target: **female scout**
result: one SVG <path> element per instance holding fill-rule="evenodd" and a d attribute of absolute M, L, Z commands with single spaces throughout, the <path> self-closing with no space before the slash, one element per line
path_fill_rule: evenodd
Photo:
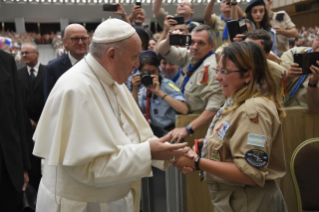
<path fill-rule="evenodd" d="M 227 98 L 224 105 L 215 116 L 207 132 L 201 153 L 196 153 L 192 149 L 190 153 L 196 157 L 188 157 L 184 156 L 175 160 L 174 165 L 185 173 L 191 170 L 201 170 L 205 172 L 204 176 L 209 188 L 215 212 L 230 211 L 247 211 L 251 212 L 260 211 L 267 211 L 278 212 L 287 211 L 284 200 L 275 179 L 283 177 L 286 172 L 281 126 L 281 120 L 285 115 L 274 81 L 269 71 L 264 51 L 256 44 L 252 42 L 240 42 L 225 48 L 216 70 L 217 74 L 216 78 L 222 87 L 223 93 Z"/>

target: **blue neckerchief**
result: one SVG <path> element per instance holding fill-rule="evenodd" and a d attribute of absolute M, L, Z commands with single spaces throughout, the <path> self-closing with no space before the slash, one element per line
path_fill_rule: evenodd
<path fill-rule="evenodd" d="M 291 98 L 293 97 L 300 87 L 300 86 L 304 81 L 306 79 L 307 75 L 304 75 L 300 77 L 297 83 L 294 87 L 292 91 L 289 96 Z M 313 50 L 311 49 L 310 49 L 306 52 L 309 53 Z M 297 51 L 296 49 L 295 53 L 296 55 Z"/>
<path fill-rule="evenodd" d="M 181 67 L 178 72 L 172 77 L 169 79 L 172 80 L 175 84 L 177 82 L 179 78 L 182 71 Z"/>
<path fill-rule="evenodd" d="M 188 69 L 188 71 L 193 72 L 202 64 L 205 59 L 213 54 L 216 54 L 214 53 L 216 52 L 212 51 L 210 52 L 203 58 L 199 61 L 192 67 L 190 62 L 189 64 Z M 190 77 L 190 75 L 187 75 L 184 79 L 184 80 L 181 92 L 184 93 L 185 87 L 185 86 L 187 83 Z"/>
<path fill-rule="evenodd" d="M 227 21 L 230 21 L 231 19 L 232 18 L 226 19 L 225 16 L 224 18 L 222 14 L 220 14 L 221 19 L 225 21 L 226 22 L 222 37 L 222 40 L 228 40 L 228 35 L 229 33 L 228 32 Z"/>
<path fill-rule="evenodd" d="M 192 17 L 191 19 L 190 19 L 184 23 L 187 25 L 193 21 Z"/>
<path fill-rule="evenodd" d="M 133 75 L 139 72 L 138 69 L 134 68 L 133 73 L 132 71 L 132 75 Z"/>

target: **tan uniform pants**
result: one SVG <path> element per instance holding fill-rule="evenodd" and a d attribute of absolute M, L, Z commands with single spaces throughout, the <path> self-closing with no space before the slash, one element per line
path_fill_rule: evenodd
<path fill-rule="evenodd" d="M 274 180 L 269 180 L 271 181 L 266 181 L 264 187 L 256 186 L 249 186 L 245 185 L 241 186 L 232 186 L 224 184 L 208 184 L 209 189 L 213 205 L 214 205 L 214 212 L 284 212 L 288 211 L 284 200 L 281 192 L 277 184 Z"/>

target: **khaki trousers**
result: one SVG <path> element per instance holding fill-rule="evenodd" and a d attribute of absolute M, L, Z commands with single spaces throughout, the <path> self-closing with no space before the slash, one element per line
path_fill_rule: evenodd
<path fill-rule="evenodd" d="M 256 186 L 249 186 L 245 185 L 241 186 L 232 186 L 224 184 L 208 184 L 209 189 L 213 205 L 214 205 L 214 212 L 288 212 L 287 208 L 281 192 L 277 184 L 274 180 L 266 181 L 264 187 Z"/>

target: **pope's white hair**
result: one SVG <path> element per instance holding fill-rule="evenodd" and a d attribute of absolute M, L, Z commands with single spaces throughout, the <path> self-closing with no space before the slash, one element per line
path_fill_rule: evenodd
<path fill-rule="evenodd" d="M 125 39 L 123 40 L 111 43 L 97 43 L 93 41 L 92 41 L 90 45 L 90 53 L 91 53 L 93 57 L 100 59 L 103 57 L 104 53 L 108 51 L 112 47 L 119 50 L 121 54 L 123 52 L 126 45 L 129 39 Z"/>

